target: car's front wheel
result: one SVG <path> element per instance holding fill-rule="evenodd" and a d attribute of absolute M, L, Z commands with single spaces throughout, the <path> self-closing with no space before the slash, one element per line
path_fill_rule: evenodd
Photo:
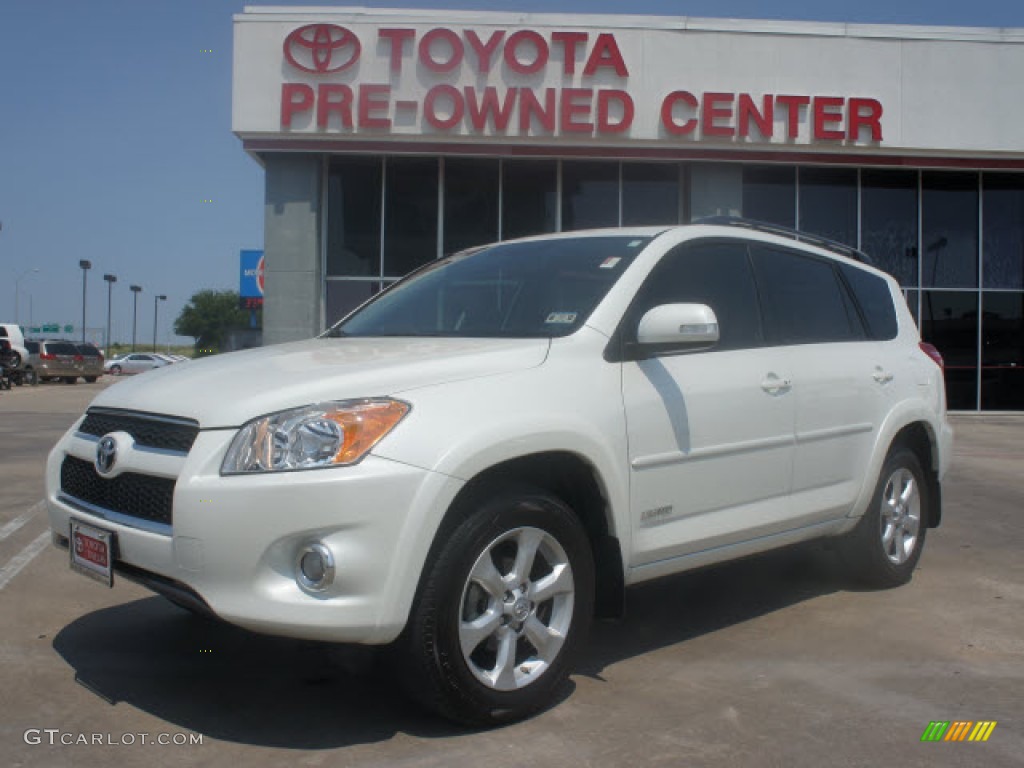
<path fill-rule="evenodd" d="M 442 545 L 437 556 L 429 563 L 405 634 L 399 644 L 408 673 L 405 681 L 416 698 L 445 717 L 472 725 L 492 725 L 522 719 L 552 703 L 590 626 L 594 597 L 594 565 L 588 537 L 578 518 L 561 500 L 541 491 L 518 489 L 495 494 L 472 510 Z"/>
<path fill-rule="evenodd" d="M 917 455 L 905 447 L 895 446 L 887 457 L 869 506 L 855 529 L 845 536 L 841 543 L 840 552 L 853 576 L 868 587 L 882 588 L 898 586 L 909 581 L 921 555 L 927 530 L 930 498 L 924 471 Z"/>
<path fill-rule="evenodd" d="M 109 370 L 109 373 L 114 376 L 119 376 L 122 374 L 122 370 L 121 366 L 117 365 L 112 365 Z"/>

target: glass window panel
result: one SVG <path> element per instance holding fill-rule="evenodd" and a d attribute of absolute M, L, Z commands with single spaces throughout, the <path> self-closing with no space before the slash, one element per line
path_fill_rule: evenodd
<path fill-rule="evenodd" d="M 380 285 L 379 281 L 369 281 L 331 280 L 326 283 L 326 325 L 329 327 L 345 316 L 361 304 L 380 291 Z"/>
<path fill-rule="evenodd" d="M 801 168 L 799 172 L 799 229 L 828 238 L 856 247 L 857 243 L 857 173 L 855 169 Z"/>
<path fill-rule="evenodd" d="M 619 222 L 618 163 L 578 161 L 564 161 L 562 168 L 562 231 L 605 227 L 617 227 Z"/>
<path fill-rule="evenodd" d="M 331 161 L 328 183 L 327 254 L 327 274 L 331 276 L 360 276 L 380 274 L 380 241 L 382 162 L 380 158 L 364 157 L 353 157 Z"/>
<path fill-rule="evenodd" d="M 634 163 L 625 163 L 622 167 L 622 222 L 623 226 L 673 225 L 678 223 L 680 204 L 679 166 L 672 164 Z"/>
<path fill-rule="evenodd" d="M 743 169 L 742 215 L 747 218 L 793 228 L 796 223 L 796 215 L 795 168 L 789 167 L 761 166 L 750 166 Z"/>
<path fill-rule="evenodd" d="M 922 295 L 921 316 L 921 333 L 923 340 L 933 344 L 944 357 L 948 406 L 957 410 L 976 410 L 977 376 L 978 292 L 924 291 Z"/>
<path fill-rule="evenodd" d="M 861 208 L 861 247 L 874 261 L 877 267 L 893 275 L 902 286 L 918 286 L 917 250 L 918 246 L 918 174 L 914 171 L 894 171 L 865 169 L 861 176 L 862 193 Z"/>
<path fill-rule="evenodd" d="M 384 257 L 383 270 L 387 276 L 400 277 L 437 257 L 438 181 L 438 160 L 434 158 L 387 158 L 386 170 Z"/>
<path fill-rule="evenodd" d="M 490 243 L 498 240 L 499 174 L 499 161 L 490 159 L 447 158 L 444 164 L 444 219 L 443 254 L 447 255 L 474 246 Z"/>
<path fill-rule="evenodd" d="M 556 225 L 556 182 L 557 166 L 555 160 L 514 160 L 504 162 L 503 171 L 502 220 L 502 239 L 510 239 L 545 233 L 554 232 Z"/>
<path fill-rule="evenodd" d="M 982 333 L 982 408 L 990 410 L 1024 410 L 1024 293 L 996 292 L 984 292 L 983 296 Z"/>
<path fill-rule="evenodd" d="M 862 329 L 852 327 L 843 297 L 841 284 L 830 262 L 774 248 L 754 247 L 752 251 L 755 274 L 765 322 L 765 334 L 770 343 L 788 345 L 853 340 L 862 336 Z"/>
<path fill-rule="evenodd" d="M 985 174 L 983 183 L 984 267 L 984 286 L 992 288 L 1024 288 L 1024 174 Z"/>
<path fill-rule="evenodd" d="M 974 173 L 924 172 L 922 180 L 922 210 L 923 238 L 922 285 L 929 287 L 955 287 L 976 288 L 978 284 L 978 175 Z"/>

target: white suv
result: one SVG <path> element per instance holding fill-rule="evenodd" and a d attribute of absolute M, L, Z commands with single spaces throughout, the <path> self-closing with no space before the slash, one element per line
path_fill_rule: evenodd
<path fill-rule="evenodd" d="M 857 577 L 880 588 L 907 582 L 920 556 L 927 529 L 940 523 L 940 483 L 952 455 L 940 357 L 921 340 L 896 283 L 837 245 L 816 246 L 750 226 L 727 224 L 583 232 L 495 244 L 434 261 L 357 310 L 320 338 L 169 366 L 107 389 L 53 449 L 47 467 L 47 497 L 55 543 L 69 548 L 72 567 L 110 584 L 115 573 L 143 584 L 184 606 L 260 632 L 304 638 L 393 645 L 413 692 L 430 707 L 456 720 L 486 725 L 521 718 L 549 703 L 569 672 L 593 616 L 617 616 L 627 585 L 801 541 L 830 536 Z"/>

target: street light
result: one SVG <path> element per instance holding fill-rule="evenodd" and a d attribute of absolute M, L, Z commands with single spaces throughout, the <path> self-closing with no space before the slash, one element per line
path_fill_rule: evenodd
<path fill-rule="evenodd" d="M 112 295 L 112 285 L 117 281 L 117 277 L 112 274 L 104 274 L 103 278 L 108 284 L 108 307 L 106 329 L 106 336 L 104 353 L 108 358 L 110 355 L 111 331 L 111 317 Z"/>
<path fill-rule="evenodd" d="M 15 323 L 20 324 L 20 307 L 19 305 L 20 301 L 19 288 L 21 280 L 34 273 L 41 271 L 37 268 L 32 268 L 22 273 L 15 281 Z"/>
<path fill-rule="evenodd" d="M 153 352 L 157 352 L 157 316 L 158 302 L 167 300 L 167 295 L 156 295 L 154 298 L 154 314 L 153 337 Z"/>
<path fill-rule="evenodd" d="M 132 338 L 132 352 L 135 352 L 136 346 L 137 312 L 137 301 L 138 293 L 142 291 L 142 287 L 137 285 L 131 285 L 130 289 L 133 293 L 133 315 Z"/>
<path fill-rule="evenodd" d="M 83 272 L 83 290 L 82 313 L 82 342 L 84 345 L 86 338 L 86 296 L 87 274 L 92 265 L 91 261 L 87 260 L 80 260 L 79 265 Z"/>

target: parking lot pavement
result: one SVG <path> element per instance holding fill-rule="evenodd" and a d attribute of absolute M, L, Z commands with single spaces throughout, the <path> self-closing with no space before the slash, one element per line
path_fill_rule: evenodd
<path fill-rule="evenodd" d="M 1024 537 L 1024 417 L 956 417 L 957 449 L 946 491 L 945 522 L 930 533 L 921 565 L 909 586 L 885 592 L 851 591 L 822 547 L 800 548 L 668 579 L 632 590 L 625 622 L 596 625 L 582 666 L 559 705 L 527 722 L 489 732 L 467 732 L 425 715 L 398 694 L 382 654 L 262 636 L 198 619 L 122 580 L 111 591 L 68 571 L 66 554 L 35 543 L 45 539 L 41 472 L 46 451 L 102 385 L 47 386 L 0 395 L 0 611 L 3 687 L 0 696 L 0 748 L 5 766 L 49 766 L 114 763 L 129 766 L 211 765 L 534 766 L 710 765 L 847 766 L 1019 765 L 1024 749 Z M 997 721 L 986 743 L 920 743 L 929 721 Z M 162 745 L 149 742 L 201 736 L 202 745 Z"/>

